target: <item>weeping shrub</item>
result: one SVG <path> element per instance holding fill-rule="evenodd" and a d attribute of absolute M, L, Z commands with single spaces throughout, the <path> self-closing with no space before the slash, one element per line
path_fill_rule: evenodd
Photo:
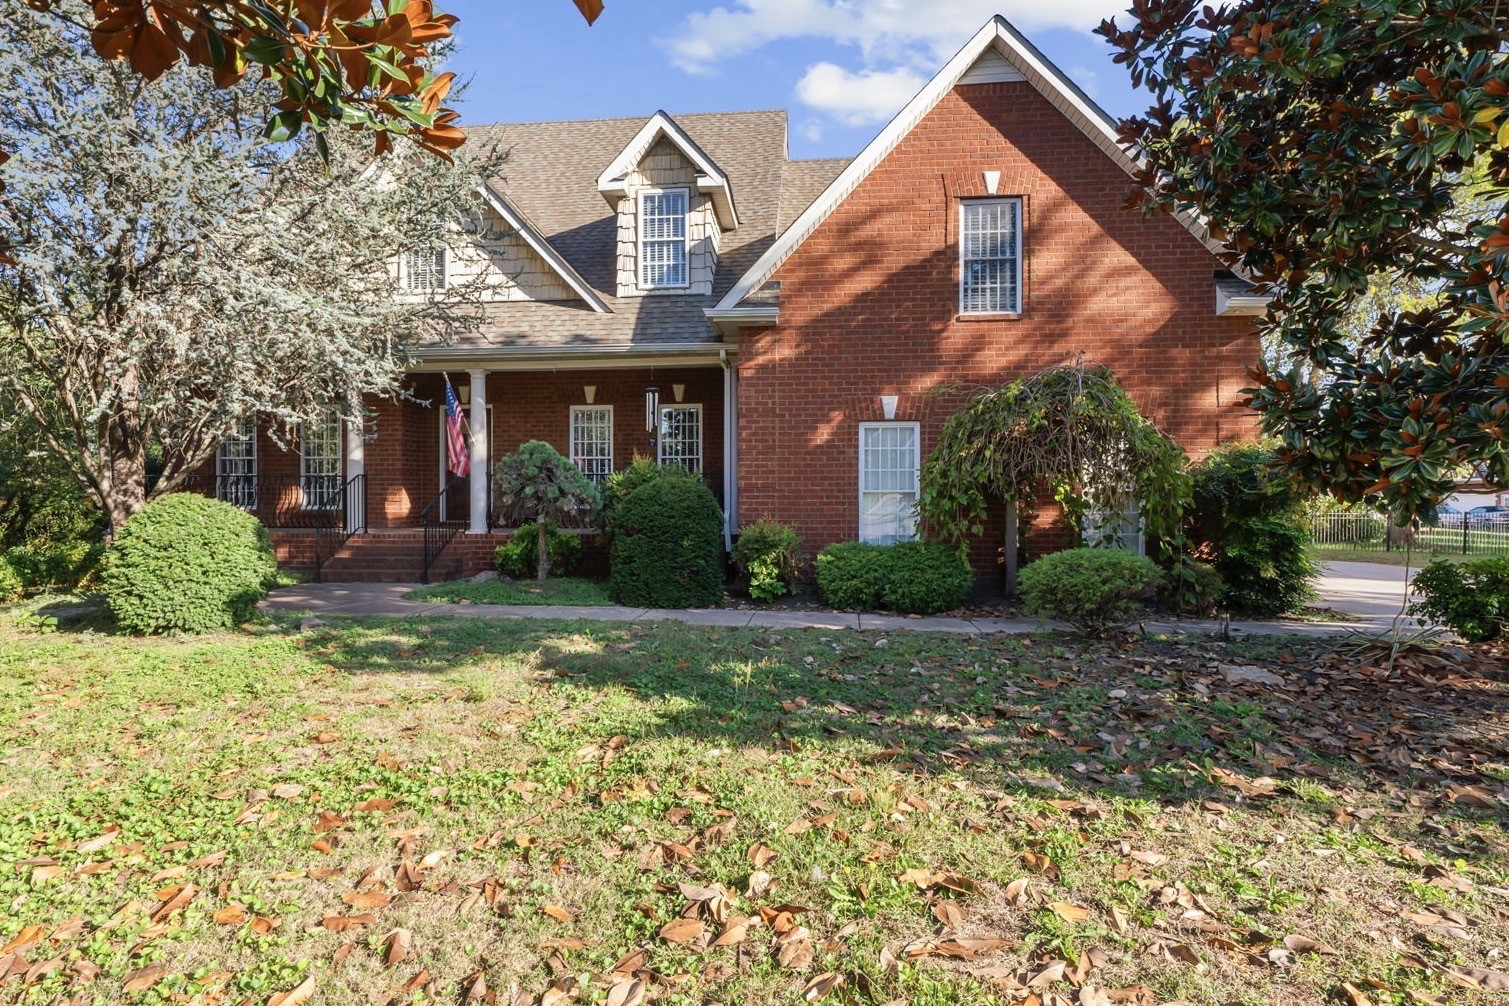
<path fill-rule="evenodd" d="M 178 493 L 153 500 L 126 521 L 101 561 L 100 590 L 121 629 L 138 634 L 204 633 L 233 628 L 250 618 L 270 586 L 277 566 L 266 531 L 256 518 L 226 503 L 194 494 Z"/>

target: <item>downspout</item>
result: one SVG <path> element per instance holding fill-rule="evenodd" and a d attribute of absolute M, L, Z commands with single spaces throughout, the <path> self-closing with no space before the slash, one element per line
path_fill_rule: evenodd
<path fill-rule="evenodd" d="M 738 471 L 737 456 L 738 445 L 737 434 L 737 395 L 735 366 L 729 359 L 727 349 L 720 349 L 719 358 L 724 374 L 723 473 L 725 519 L 724 524 L 725 550 L 732 552 L 738 501 L 737 475 Z"/>

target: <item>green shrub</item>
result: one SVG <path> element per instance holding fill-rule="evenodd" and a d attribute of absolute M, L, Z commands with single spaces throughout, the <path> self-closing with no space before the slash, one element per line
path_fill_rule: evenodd
<path fill-rule="evenodd" d="M 495 550 L 495 567 L 500 574 L 516 579 L 534 578 L 537 573 L 537 524 L 530 523 L 520 527 L 510 539 Z M 580 565 L 583 548 L 579 535 L 563 532 L 547 524 L 547 546 L 551 575 L 559 577 L 572 575 Z"/>
<path fill-rule="evenodd" d="M 661 475 L 627 493 L 617 505 L 610 554 L 610 596 L 619 604 L 649 607 L 677 608 L 718 606 L 723 597 L 722 513 L 712 494 L 699 478 L 673 472 Z"/>
<path fill-rule="evenodd" d="M 667 476 L 699 477 L 678 465 L 661 465 L 651 459 L 640 457 L 633 460 L 628 468 L 610 475 L 603 484 L 601 510 L 604 533 L 611 541 L 617 512 L 623 500 L 635 490 Z"/>
<path fill-rule="evenodd" d="M 9 549 L 4 556 L 29 591 L 73 590 L 89 579 L 97 566 L 104 549 L 102 544 L 84 539 L 56 541 L 42 541 Z"/>
<path fill-rule="evenodd" d="M 1164 573 L 1164 579 L 1159 592 L 1160 601 L 1166 609 L 1182 615 L 1211 616 L 1221 609 L 1225 593 L 1225 582 L 1213 564 L 1186 555 L 1178 557 Z"/>
<path fill-rule="evenodd" d="M 1194 468 L 1194 539 L 1208 542 L 1216 557 L 1215 566 L 1226 586 L 1225 603 L 1234 612 L 1265 617 L 1295 610 L 1314 594 L 1309 583 L 1318 572 L 1310 555 L 1311 539 L 1303 512 L 1305 499 L 1284 474 L 1272 467 L 1273 453 L 1264 447 L 1245 445 L 1216 450 Z"/>
<path fill-rule="evenodd" d="M 1446 625 L 1470 642 L 1481 642 L 1496 639 L 1503 635 L 1509 618 L 1509 557 L 1493 557 L 1455 564 L 1442 560 L 1433 561 L 1416 575 L 1411 583 L 1422 599 L 1411 604 L 1411 613 Z"/>
<path fill-rule="evenodd" d="M 536 531 L 534 576 L 543 582 L 550 574 L 553 566 L 547 531 L 559 522 L 582 515 L 594 515 L 600 510 L 601 497 L 598 489 L 575 464 L 546 442 L 536 440 L 522 443 L 518 450 L 499 460 L 494 472 L 495 488 L 494 503 L 501 518 L 509 524 L 518 525 L 533 521 Z"/>
<path fill-rule="evenodd" d="M 796 531 L 787 525 L 761 520 L 742 530 L 732 558 L 752 598 L 759 601 L 772 601 L 788 595 L 794 591 L 798 575 L 800 539 Z"/>
<path fill-rule="evenodd" d="M 254 517 L 226 503 L 192 494 L 171 494 L 149 503 L 126 522 L 102 559 L 101 591 L 121 629 L 138 634 L 201 633 L 231 628 L 251 617 L 276 573 L 276 564 L 266 532 Z"/>
<path fill-rule="evenodd" d="M 0 557 L 0 604 L 10 603 L 20 599 L 25 589 L 23 579 L 6 558 Z"/>
<path fill-rule="evenodd" d="M 1024 610 L 1031 615 L 1065 621 L 1086 632 L 1100 633 L 1129 619 L 1138 602 L 1150 598 L 1162 579 L 1162 573 L 1152 561 L 1131 551 L 1094 548 L 1077 548 L 1044 556 L 1024 568 L 1019 575 L 1019 586 Z"/>
<path fill-rule="evenodd" d="M 939 542 L 908 542 L 887 546 L 840 542 L 823 549 L 817 560 L 818 587 L 826 605 L 843 610 L 888 610 L 912 614 L 932 614 L 960 607 L 967 598 L 974 578 L 966 560 L 954 549 Z"/>

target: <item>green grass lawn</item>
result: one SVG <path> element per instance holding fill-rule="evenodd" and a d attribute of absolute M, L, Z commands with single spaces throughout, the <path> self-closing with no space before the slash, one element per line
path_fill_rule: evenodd
<path fill-rule="evenodd" d="M 219 1003 L 674 1004 L 1142 1004 L 1503 1003 L 1509 884 L 1509 685 L 1470 675 L 1383 670 L 1288 638 L 1241 644 L 1129 639 L 1094 645 L 1053 637 L 988 637 L 446 619 L 339 622 L 300 633 L 290 621 L 205 640 L 137 640 L 0 625 L 0 972 L 0 1002 Z M 1228 683 L 1219 665 L 1256 665 L 1283 676 L 1284 687 Z"/>
<path fill-rule="evenodd" d="M 1436 553 L 1416 548 L 1409 552 L 1360 549 L 1353 547 L 1326 545 L 1317 545 L 1312 548 L 1312 553 L 1317 562 L 1338 561 L 1377 563 L 1419 569 L 1436 559 L 1442 559 L 1456 564 L 1486 557 L 1482 554 L 1462 554 L 1458 552 L 1444 552 Z"/>
<path fill-rule="evenodd" d="M 600 581 L 570 577 L 559 577 L 540 582 L 533 580 L 478 582 L 468 580 L 425 586 L 407 594 L 407 599 L 439 602 L 511 605 L 554 605 L 605 606 L 610 604 L 605 585 Z"/>

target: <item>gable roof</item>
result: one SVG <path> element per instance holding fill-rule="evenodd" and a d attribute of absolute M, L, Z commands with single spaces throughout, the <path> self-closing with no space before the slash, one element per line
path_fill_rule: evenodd
<path fill-rule="evenodd" d="M 956 85 L 968 80 L 1026 80 L 1130 176 L 1139 168 L 1139 160 L 1121 145 L 1113 120 L 1002 16 L 993 17 L 934 77 L 786 230 L 708 313 L 711 317 L 742 312 L 740 305 L 763 288 L 777 270 Z M 1194 216 L 1176 213 L 1177 219 L 1218 258 L 1227 250 L 1211 236 L 1207 227 Z"/>
<path fill-rule="evenodd" d="M 481 193 L 486 203 L 496 211 L 571 289 L 597 313 L 611 313 L 609 308 L 580 274 L 545 238 L 536 225 L 501 194 L 488 182 L 481 186 Z"/>
<path fill-rule="evenodd" d="M 730 182 L 723 171 L 664 110 L 656 112 L 599 176 L 596 185 L 614 207 L 626 191 L 625 181 L 657 141 L 664 138 L 679 150 L 697 169 L 697 191 L 711 196 L 720 226 L 725 230 L 734 230 L 740 225 Z"/>

